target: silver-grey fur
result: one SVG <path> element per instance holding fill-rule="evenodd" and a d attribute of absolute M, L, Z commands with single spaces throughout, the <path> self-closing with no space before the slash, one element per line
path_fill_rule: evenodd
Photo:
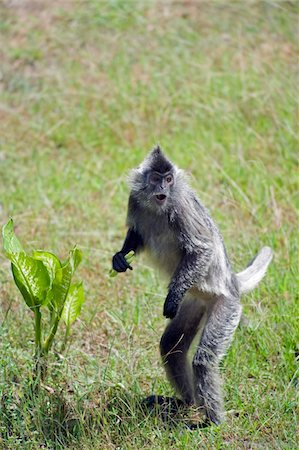
<path fill-rule="evenodd" d="M 161 339 L 160 348 L 168 378 L 186 403 L 202 406 L 208 422 L 219 423 L 223 420 L 223 405 L 219 372 L 219 362 L 229 347 L 241 315 L 240 295 L 254 287 L 263 277 L 272 257 L 272 250 L 265 246 L 248 267 L 239 274 L 235 274 L 231 267 L 220 232 L 208 213 L 189 186 L 183 173 L 164 156 L 160 148 L 155 147 L 140 166 L 132 171 L 130 182 L 131 186 L 127 222 L 129 231 L 122 250 L 116 254 L 114 263 L 116 270 L 124 271 L 123 255 L 131 249 L 138 250 L 143 249 L 151 256 L 155 265 L 165 272 L 169 279 L 168 293 L 164 306 L 164 316 L 172 318 Z M 200 327 L 203 329 L 191 368 L 187 359 L 187 352 Z M 161 180 L 150 182 L 153 172 L 157 177 L 161 174 Z M 165 180 L 164 173 L 170 174 L 168 186 Z"/>

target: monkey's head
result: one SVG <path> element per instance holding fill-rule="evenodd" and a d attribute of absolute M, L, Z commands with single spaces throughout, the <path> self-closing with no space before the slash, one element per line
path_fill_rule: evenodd
<path fill-rule="evenodd" d="M 168 207 L 172 204 L 173 192 L 175 187 L 178 170 L 163 154 L 159 146 L 156 146 L 149 154 L 138 168 L 133 170 L 131 176 L 132 193 L 139 201 L 144 203 L 146 206 L 161 212 L 166 211 Z"/>

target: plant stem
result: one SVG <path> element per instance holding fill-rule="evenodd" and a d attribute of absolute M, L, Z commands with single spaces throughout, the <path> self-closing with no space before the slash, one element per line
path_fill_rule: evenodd
<path fill-rule="evenodd" d="M 47 371 L 47 366 L 46 361 L 44 357 L 45 356 L 42 341 L 41 317 L 40 307 L 34 307 L 35 323 L 35 357 L 34 376 L 37 389 L 41 380 L 43 381 L 46 375 Z"/>
<path fill-rule="evenodd" d="M 53 307 L 51 310 L 50 308 L 50 325 L 53 326 L 56 314 L 55 315 L 55 311 Z"/>
<path fill-rule="evenodd" d="M 39 306 L 34 309 L 35 319 L 35 345 L 36 357 L 40 357 L 42 352 L 41 332 L 41 314 Z"/>
<path fill-rule="evenodd" d="M 49 334 L 44 344 L 44 345 L 43 349 L 45 354 L 47 355 L 52 345 L 53 341 L 54 338 L 57 331 L 58 326 L 60 319 L 60 314 L 57 314 L 53 326 L 52 326 Z"/>
<path fill-rule="evenodd" d="M 63 353 L 65 351 L 68 339 L 69 339 L 70 333 L 70 326 L 68 326 L 70 325 L 66 326 L 65 334 L 64 336 L 64 340 L 61 347 L 60 352 Z"/>

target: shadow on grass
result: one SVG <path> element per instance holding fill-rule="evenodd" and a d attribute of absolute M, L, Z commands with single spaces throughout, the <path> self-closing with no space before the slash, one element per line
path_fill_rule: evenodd
<path fill-rule="evenodd" d="M 70 390 L 68 386 L 58 386 L 54 389 L 48 386 L 42 385 L 39 390 L 33 391 L 30 386 L 23 386 L 2 395 L 0 402 L 2 441 L 6 442 L 14 440 L 22 443 L 31 442 L 39 445 L 60 446 L 67 447 L 86 440 L 91 441 L 97 438 L 107 439 L 115 445 L 119 445 L 125 437 L 130 435 L 138 429 L 140 433 L 154 427 L 163 429 L 168 428 L 172 429 L 185 423 L 186 419 L 186 412 L 184 408 L 165 407 L 148 408 L 141 397 L 133 392 L 129 392 L 119 387 L 109 387 L 104 390 L 93 390 L 86 394 L 81 396 Z"/>

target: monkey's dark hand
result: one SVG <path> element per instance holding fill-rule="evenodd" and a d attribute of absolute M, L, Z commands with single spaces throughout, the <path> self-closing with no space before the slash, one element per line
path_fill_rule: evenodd
<path fill-rule="evenodd" d="M 178 297 L 174 292 L 170 290 L 167 296 L 164 304 L 163 315 L 167 318 L 173 319 L 175 316 L 177 312 L 179 306 L 179 302 L 180 300 Z"/>
<path fill-rule="evenodd" d="M 124 272 L 128 269 L 133 270 L 130 264 L 126 261 L 125 256 L 125 254 L 121 252 L 118 252 L 113 256 L 112 261 L 112 266 L 115 271 L 120 272 Z"/>

